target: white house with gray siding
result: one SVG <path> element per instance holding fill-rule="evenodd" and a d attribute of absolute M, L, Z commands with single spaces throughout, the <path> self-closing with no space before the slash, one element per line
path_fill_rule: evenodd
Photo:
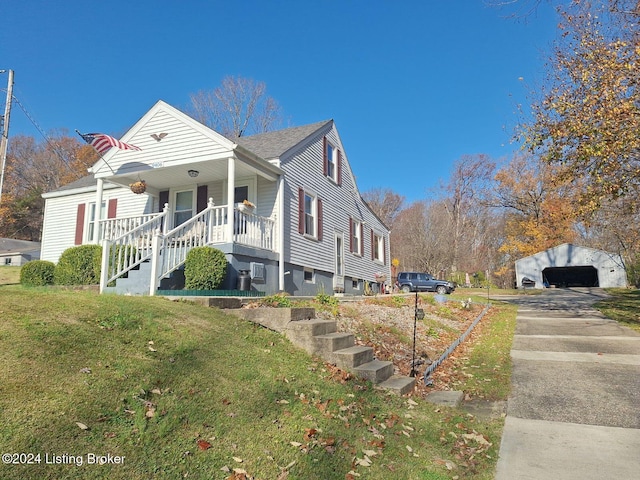
<path fill-rule="evenodd" d="M 627 278 L 624 264 L 621 255 L 595 249 L 566 243 L 518 260 L 515 264 L 517 287 L 530 284 L 525 278 L 536 283 L 530 287 L 540 288 L 551 287 L 596 287 L 607 288 L 627 286 Z"/>
<path fill-rule="evenodd" d="M 75 245 L 97 243 L 104 245 L 102 291 L 154 294 L 159 288 L 179 288 L 186 253 L 195 246 L 211 246 L 223 250 L 229 263 L 228 274 L 222 289 L 236 289 L 238 277 L 251 276 L 251 289 L 269 294 L 282 291 L 295 295 L 315 295 L 319 293 L 363 294 L 364 282 L 375 282 L 381 275 L 390 280 L 389 230 L 362 200 L 339 134 L 333 120 L 230 140 L 160 100 L 122 137 L 122 141 L 140 147 L 140 151 L 112 148 L 92 168 L 89 176 L 46 194 L 41 258 L 56 262 L 64 250 Z M 144 193 L 134 193 L 129 185 L 144 179 Z"/>

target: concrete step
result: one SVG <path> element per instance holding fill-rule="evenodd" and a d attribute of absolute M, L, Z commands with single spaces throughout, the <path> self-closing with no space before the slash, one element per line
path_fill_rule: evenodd
<path fill-rule="evenodd" d="M 311 336 L 323 335 L 336 332 L 337 330 L 337 323 L 332 320 L 325 320 L 313 318 L 312 319 L 295 321 L 290 323 L 288 327 L 288 330 L 293 332 L 307 334 Z"/>
<path fill-rule="evenodd" d="M 352 369 L 358 377 L 368 380 L 375 384 L 380 384 L 394 375 L 394 367 L 392 362 L 388 361 L 382 361 L 375 359 L 369 362 L 358 366 Z"/>
<path fill-rule="evenodd" d="M 338 332 L 334 332 L 323 335 L 317 335 L 313 337 L 316 348 L 316 353 L 321 353 L 329 357 L 329 361 L 333 361 L 333 356 L 334 352 L 354 346 L 354 335 L 350 333 Z"/>
<path fill-rule="evenodd" d="M 335 362 L 338 367 L 351 369 L 358 366 L 369 362 L 374 359 L 374 352 L 372 348 L 358 345 L 338 350 L 334 352 Z"/>
<path fill-rule="evenodd" d="M 416 382 L 416 378 L 400 375 L 394 375 L 386 380 L 378 384 L 378 387 L 387 390 L 391 391 L 399 395 L 403 395 L 412 392 L 415 386 Z"/>

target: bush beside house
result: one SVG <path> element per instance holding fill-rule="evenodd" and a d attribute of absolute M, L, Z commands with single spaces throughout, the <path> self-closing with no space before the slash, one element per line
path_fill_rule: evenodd
<path fill-rule="evenodd" d="M 99 283 L 100 279 L 100 266 L 102 251 L 102 247 L 98 245 L 82 245 L 69 248 L 63 252 L 55 268 L 54 275 L 54 283 L 57 285 L 94 285 Z"/>
<path fill-rule="evenodd" d="M 189 251 L 186 257 L 185 267 L 184 271 L 185 277 L 185 288 L 188 290 L 213 290 L 219 287 L 222 283 L 225 277 L 227 268 L 227 261 L 223 252 L 217 249 L 209 247 L 196 247 Z"/>
<path fill-rule="evenodd" d="M 53 262 L 42 260 L 35 260 L 27 263 L 20 269 L 20 283 L 25 286 L 41 286 L 52 285 L 54 281 L 55 264 Z"/>

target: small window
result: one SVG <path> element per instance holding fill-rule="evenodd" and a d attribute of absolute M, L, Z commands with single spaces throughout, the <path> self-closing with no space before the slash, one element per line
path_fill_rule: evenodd
<path fill-rule="evenodd" d="M 358 255 L 362 255 L 362 241 L 363 223 L 357 220 L 353 219 L 351 221 L 351 252 Z"/>
<path fill-rule="evenodd" d="M 7 265 L 11 265 L 12 261 L 13 260 L 9 257 L 7 257 L 6 259 L 5 257 L 4 264 Z"/>
<path fill-rule="evenodd" d="M 326 168 L 326 175 L 331 179 L 337 183 L 337 151 L 333 145 L 327 142 L 326 147 L 326 159 L 327 163 Z"/>
<path fill-rule="evenodd" d="M 384 237 L 372 231 L 372 256 L 373 260 L 384 263 L 385 256 L 384 247 Z"/>
<path fill-rule="evenodd" d="M 190 219 L 193 215 L 193 206 L 194 204 L 193 199 L 194 193 L 192 190 L 176 192 L 175 196 L 174 217 L 174 228 Z"/>
<path fill-rule="evenodd" d="M 352 279 L 352 289 L 355 290 L 359 290 L 360 288 L 360 283 L 358 279 Z"/>
<path fill-rule="evenodd" d="M 306 192 L 305 191 L 304 206 L 304 232 L 306 235 L 315 236 L 316 234 L 316 219 L 316 197 Z"/>
<path fill-rule="evenodd" d="M 304 268 L 304 274 L 303 272 L 304 278 L 304 282 L 307 283 L 315 283 L 315 274 L 313 269 L 308 268 Z"/>
<path fill-rule="evenodd" d="M 89 211 L 87 229 L 87 235 L 86 242 L 88 243 L 92 241 L 94 237 L 94 233 L 96 216 L 96 202 L 89 202 Z M 102 201 L 101 207 L 100 218 L 105 218 L 106 202 Z"/>

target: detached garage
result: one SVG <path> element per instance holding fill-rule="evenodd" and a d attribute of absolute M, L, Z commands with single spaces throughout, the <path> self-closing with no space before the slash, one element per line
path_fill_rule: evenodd
<path fill-rule="evenodd" d="M 517 286 L 538 288 L 551 287 L 600 287 L 604 288 L 615 287 L 626 287 L 627 283 L 625 267 L 620 255 L 590 248 L 577 246 L 570 244 L 563 244 L 531 256 L 520 259 L 515 264 Z"/>

